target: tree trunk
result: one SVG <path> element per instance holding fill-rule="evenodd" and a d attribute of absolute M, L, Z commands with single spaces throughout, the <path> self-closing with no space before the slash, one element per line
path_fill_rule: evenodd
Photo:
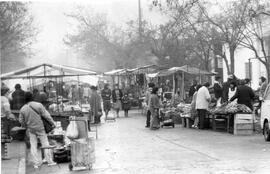
<path fill-rule="evenodd" d="M 228 61 L 226 54 L 224 53 L 222 56 L 223 60 L 224 59 L 227 70 L 227 73 L 228 75 L 231 74 L 231 73 Z"/>
<path fill-rule="evenodd" d="M 269 61 L 264 65 L 266 66 L 267 78 L 268 82 L 270 82 L 270 62 Z"/>
<path fill-rule="evenodd" d="M 234 64 L 235 64 L 234 54 L 235 50 L 235 49 L 232 45 L 229 49 L 230 53 L 230 63 L 231 61 L 230 69 L 230 73 L 233 74 L 234 74 L 235 70 Z"/>

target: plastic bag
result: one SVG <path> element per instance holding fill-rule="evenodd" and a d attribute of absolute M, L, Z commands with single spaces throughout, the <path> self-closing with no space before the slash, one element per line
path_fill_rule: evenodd
<path fill-rule="evenodd" d="M 80 136 L 79 135 L 78 129 L 76 121 L 70 121 L 70 123 L 67 128 L 66 132 L 66 136 L 70 139 L 76 139 Z"/>

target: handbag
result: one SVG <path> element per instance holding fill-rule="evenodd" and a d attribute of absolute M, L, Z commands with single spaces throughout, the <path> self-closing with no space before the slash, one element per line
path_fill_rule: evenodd
<path fill-rule="evenodd" d="M 40 115 L 30 104 L 29 106 L 34 112 L 40 116 L 43 123 L 44 127 L 46 133 L 50 133 L 54 128 L 54 125 L 45 118 Z"/>

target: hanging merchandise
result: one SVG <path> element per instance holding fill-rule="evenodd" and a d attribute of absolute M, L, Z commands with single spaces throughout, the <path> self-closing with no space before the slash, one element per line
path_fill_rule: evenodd
<path fill-rule="evenodd" d="M 70 139 L 75 139 L 79 137 L 79 134 L 77 124 L 75 121 L 74 121 L 70 122 L 70 123 L 67 128 L 66 132 L 66 136 Z"/>

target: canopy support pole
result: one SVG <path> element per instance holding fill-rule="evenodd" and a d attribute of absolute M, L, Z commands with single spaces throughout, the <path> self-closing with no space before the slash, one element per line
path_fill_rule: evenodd
<path fill-rule="evenodd" d="M 56 97 L 57 111 L 59 115 L 60 112 L 59 107 L 58 94 L 58 88 L 59 84 L 58 83 L 57 78 L 55 78 L 56 84 L 56 88 L 55 86 L 56 92 Z"/>
<path fill-rule="evenodd" d="M 82 106 L 81 97 L 80 93 L 81 95 L 80 81 L 79 75 L 77 76 L 78 86 L 78 91 L 79 95 L 78 93 L 79 97 L 79 105 L 81 109 L 82 112 Z"/>
<path fill-rule="evenodd" d="M 175 94 L 175 84 L 176 86 L 175 81 L 175 72 L 173 75 L 173 94 Z"/>
<path fill-rule="evenodd" d="M 182 71 L 182 98 L 184 101 L 185 97 L 185 92 L 184 85 L 185 87 L 184 82 L 184 77 L 185 79 L 184 75 L 184 71 Z"/>

